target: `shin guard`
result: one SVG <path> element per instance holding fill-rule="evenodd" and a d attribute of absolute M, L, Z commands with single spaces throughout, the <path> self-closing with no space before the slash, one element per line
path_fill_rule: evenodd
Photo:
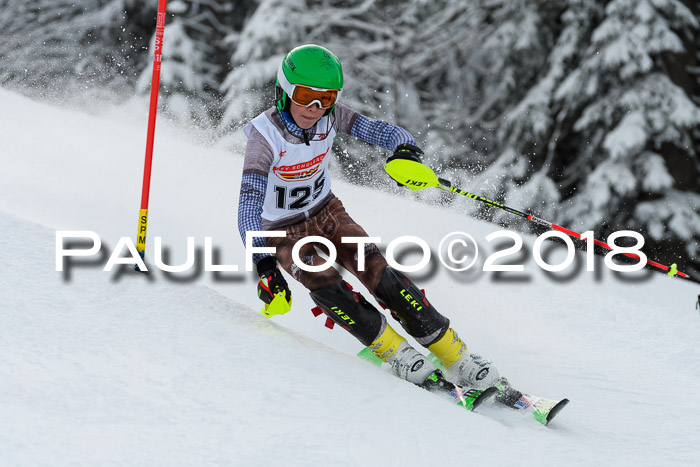
<path fill-rule="evenodd" d="M 352 291 L 351 286 L 343 281 L 327 285 L 310 293 L 312 299 L 332 321 L 348 331 L 364 345 L 369 346 L 379 336 L 386 321 L 383 315 L 360 294 Z"/>
<path fill-rule="evenodd" d="M 382 278 L 375 291 L 376 296 L 381 303 L 392 311 L 395 316 L 400 322 L 403 328 L 422 345 L 427 347 L 441 339 L 449 327 L 449 320 L 438 312 L 428 301 L 423 293 L 405 276 L 391 267 L 387 267 L 384 272 Z"/>

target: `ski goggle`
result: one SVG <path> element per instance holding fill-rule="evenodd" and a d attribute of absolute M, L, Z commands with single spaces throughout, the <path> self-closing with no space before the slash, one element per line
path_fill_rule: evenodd
<path fill-rule="evenodd" d="M 331 108 L 336 102 L 339 90 L 314 88 L 313 87 L 296 84 L 297 85 L 293 85 L 294 90 L 290 97 L 292 101 L 296 104 L 304 107 L 308 107 L 316 103 L 323 109 Z"/>
<path fill-rule="evenodd" d="M 299 84 L 293 84 L 289 82 L 283 70 L 283 64 L 279 65 L 277 76 L 278 83 L 282 89 L 292 101 L 296 104 L 304 107 L 308 107 L 316 103 L 323 109 L 329 109 L 334 106 L 341 94 L 341 89 L 328 89 Z"/>

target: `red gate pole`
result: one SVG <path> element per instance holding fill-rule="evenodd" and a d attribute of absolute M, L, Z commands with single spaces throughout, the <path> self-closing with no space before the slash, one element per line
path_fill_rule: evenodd
<path fill-rule="evenodd" d="M 156 26 L 154 59 L 150 95 L 150 101 L 147 136 L 143 182 L 141 204 L 139 215 L 139 222 L 136 249 L 143 260 L 145 255 L 145 248 L 147 231 L 148 213 L 148 206 L 150 190 L 151 173 L 157 108 L 163 45 L 163 36 L 165 24 L 167 0 L 159 0 Z"/>

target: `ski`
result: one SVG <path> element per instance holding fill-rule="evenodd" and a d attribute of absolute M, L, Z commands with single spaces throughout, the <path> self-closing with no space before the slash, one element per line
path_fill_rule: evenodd
<path fill-rule="evenodd" d="M 447 373 L 444 367 L 434 354 L 430 353 L 427 358 L 434 364 L 437 369 L 428 379 L 422 387 L 430 392 L 448 396 L 461 406 L 472 411 L 491 398 L 499 405 L 532 414 L 534 419 L 545 426 L 549 424 L 560 411 L 569 403 L 569 399 L 553 400 L 526 394 L 512 387 L 506 378 L 500 377 L 493 386 L 483 389 L 462 387 L 446 379 L 445 374 Z M 380 368 L 383 362 L 373 353 L 369 347 L 366 347 L 356 355 L 364 360 Z"/>
<path fill-rule="evenodd" d="M 533 418 L 540 423 L 547 426 L 565 406 L 569 403 L 569 399 L 554 400 L 526 394 L 512 387 L 506 378 L 500 378 L 495 385 L 498 392 L 493 400 L 500 405 L 521 411 L 532 414 Z"/>
<path fill-rule="evenodd" d="M 474 411 L 478 407 L 487 400 L 498 393 L 498 389 L 494 387 L 490 387 L 485 389 L 469 388 L 458 386 L 444 379 L 440 370 L 436 370 L 429 378 L 429 380 L 433 378 L 442 378 L 446 384 L 442 387 L 438 389 L 433 389 L 429 387 L 424 388 L 433 393 L 448 395 L 458 405 L 465 408 L 470 411 Z"/>
<path fill-rule="evenodd" d="M 566 398 L 559 400 L 548 399 L 524 393 L 512 387 L 505 377 L 501 377 L 496 382 L 493 387 L 496 393 L 493 399 L 497 404 L 527 413 L 530 413 L 535 420 L 544 425 L 547 426 L 556 416 L 570 401 Z M 430 353 L 427 358 L 438 368 L 447 375 L 447 371 L 439 360 L 434 354 Z"/>

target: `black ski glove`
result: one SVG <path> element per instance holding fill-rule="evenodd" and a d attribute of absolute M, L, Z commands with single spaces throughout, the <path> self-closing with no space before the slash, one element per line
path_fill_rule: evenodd
<path fill-rule="evenodd" d="M 292 295 L 287 283 L 277 265 L 276 257 L 269 256 L 264 258 L 257 263 L 257 269 L 260 279 L 258 283 L 258 296 L 265 303 L 270 304 L 278 293 L 284 291 L 286 301 L 290 303 Z"/>
<path fill-rule="evenodd" d="M 388 163 L 393 160 L 400 159 L 410 160 L 416 162 L 421 163 L 421 156 L 423 155 L 423 151 L 418 147 L 412 144 L 408 143 L 403 143 L 396 147 L 392 156 L 391 156 L 385 161 Z M 406 186 L 397 181 L 397 186 L 401 187 Z"/>
<path fill-rule="evenodd" d="M 404 143 L 396 147 L 392 156 L 389 157 L 386 162 L 389 162 L 396 159 L 400 159 L 411 160 L 416 162 L 421 163 L 421 156 L 423 155 L 423 151 L 418 147 L 412 144 Z"/>

